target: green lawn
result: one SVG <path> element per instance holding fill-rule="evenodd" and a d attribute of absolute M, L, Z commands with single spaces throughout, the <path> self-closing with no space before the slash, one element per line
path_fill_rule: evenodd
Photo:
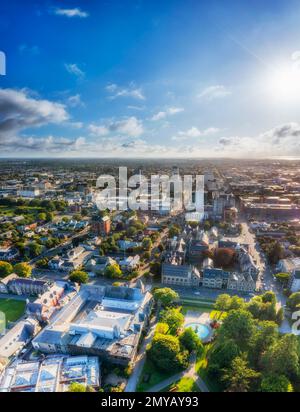
<path fill-rule="evenodd" d="M 153 386 L 173 375 L 175 372 L 172 370 L 168 372 L 162 372 L 157 369 L 149 359 L 146 359 L 137 388 L 138 393 L 139 392 L 144 392 L 151 388 Z"/>
<path fill-rule="evenodd" d="M 0 299 L 0 312 L 4 312 L 6 317 L 6 321 L 9 322 L 7 321 L 13 322 L 17 320 L 23 315 L 26 303 L 26 302 L 22 300 L 8 299 Z"/>
<path fill-rule="evenodd" d="M 202 306 L 196 306 L 185 304 L 183 304 L 182 308 L 182 312 L 184 315 L 188 312 L 186 311 L 192 311 L 201 313 L 203 312 L 210 313 L 213 309 L 212 307 Z"/>
<path fill-rule="evenodd" d="M 201 299 L 183 299 L 181 300 L 182 308 L 182 313 L 185 314 L 188 310 L 192 311 L 209 313 L 213 310 L 214 306 L 214 301 Z"/>
<path fill-rule="evenodd" d="M 165 388 L 160 392 L 198 392 L 200 391 L 198 387 L 193 378 L 187 377 L 182 377 L 180 380 Z"/>

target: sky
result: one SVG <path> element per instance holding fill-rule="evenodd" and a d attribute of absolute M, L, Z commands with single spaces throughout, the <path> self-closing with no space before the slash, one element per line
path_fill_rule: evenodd
<path fill-rule="evenodd" d="M 299 157 L 300 151 L 300 2 L 296 0 L 99 0 L 12 0 L 0 3 L 0 51 L 6 55 L 6 75 L 0 75 L 0 157 L 162 157 L 235 157 L 240 158 L 283 157 Z"/>

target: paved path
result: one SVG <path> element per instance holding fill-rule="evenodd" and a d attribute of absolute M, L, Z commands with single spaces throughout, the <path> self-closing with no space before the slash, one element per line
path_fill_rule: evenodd
<path fill-rule="evenodd" d="M 191 358 L 191 364 L 188 369 L 182 372 L 173 375 L 147 390 L 147 392 L 158 392 L 160 391 L 184 377 L 188 377 L 193 379 L 197 385 L 201 392 L 209 392 L 209 390 L 207 386 L 201 377 L 200 377 L 196 371 L 196 355 L 192 353 Z"/>
<path fill-rule="evenodd" d="M 142 371 L 146 360 L 146 349 L 147 345 L 151 342 L 153 337 L 156 324 L 156 319 L 151 322 L 150 326 L 150 330 L 148 334 L 145 338 L 140 349 L 135 361 L 135 363 L 133 371 L 127 382 L 126 388 L 125 388 L 124 392 L 135 392 Z"/>
<path fill-rule="evenodd" d="M 174 383 L 183 377 L 186 373 L 186 371 L 184 371 L 179 373 L 178 373 L 166 379 L 155 385 L 149 389 L 147 389 L 147 392 L 158 392 L 165 388 Z"/>

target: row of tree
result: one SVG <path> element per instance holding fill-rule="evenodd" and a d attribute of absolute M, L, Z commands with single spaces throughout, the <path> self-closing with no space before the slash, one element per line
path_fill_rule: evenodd
<path fill-rule="evenodd" d="M 16 273 L 19 277 L 23 277 L 27 278 L 31 276 L 32 269 L 30 265 L 28 263 L 24 262 L 18 263 L 14 265 L 8 262 L 4 261 L 0 261 L 0 278 L 3 278 L 13 273 Z"/>

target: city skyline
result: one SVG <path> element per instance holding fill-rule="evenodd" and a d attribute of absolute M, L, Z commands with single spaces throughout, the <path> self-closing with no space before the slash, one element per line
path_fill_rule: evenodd
<path fill-rule="evenodd" d="M 201 1 L 131 1 L 31 1 L 23 2 L 16 0 L 0 5 L 0 50 L 6 54 L 6 76 L 0 76 L 0 137 L 1 157 L 140 157 L 156 158 L 225 157 L 250 158 L 281 157 L 296 157 L 300 156 L 298 107 L 300 100 L 300 51 L 298 22 L 300 6 L 296 1 L 243 2 Z"/>

